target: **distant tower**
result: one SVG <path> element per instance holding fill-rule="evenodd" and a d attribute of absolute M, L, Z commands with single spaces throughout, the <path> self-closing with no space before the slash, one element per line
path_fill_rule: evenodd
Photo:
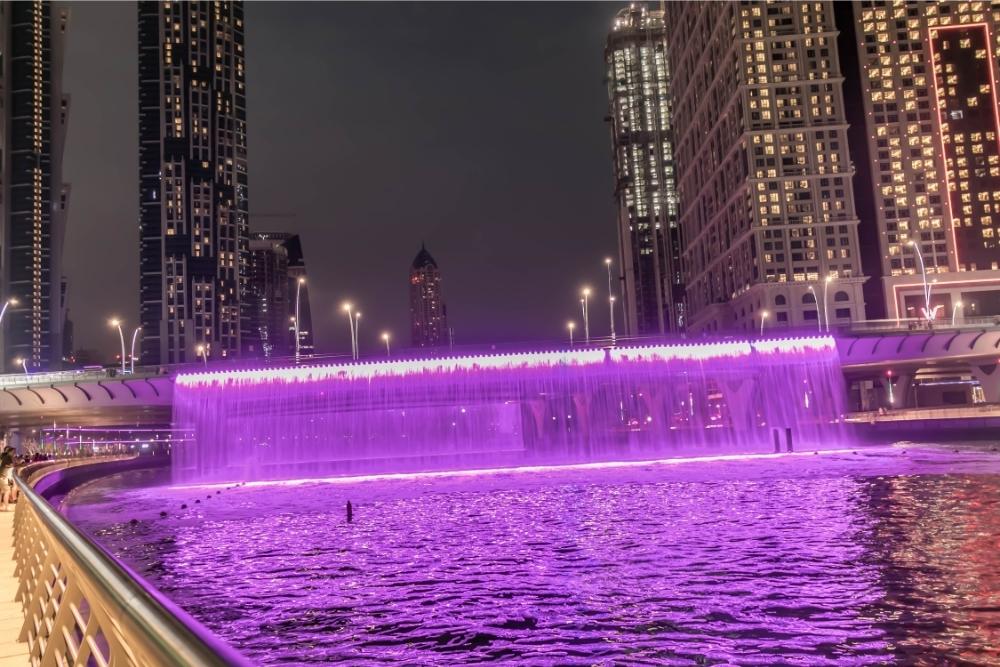
<path fill-rule="evenodd" d="M 439 347 L 447 345 L 449 341 L 446 307 L 442 299 L 441 276 L 437 263 L 423 245 L 411 265 L 410 277 L 411 342 L 414 347 Z"/>
<path fill-rule="evenodd" d="M 274 239 L 265 234 L 251 234 L 250 245 L 250 273 L 245 307 L 249 309 L 250 327 L 251 334 L 243 341 L 245 354 L 268 358 L 287 356 L 291 353 L 287 332 L 291 315 L 288 252 L 281 239 Z"/>

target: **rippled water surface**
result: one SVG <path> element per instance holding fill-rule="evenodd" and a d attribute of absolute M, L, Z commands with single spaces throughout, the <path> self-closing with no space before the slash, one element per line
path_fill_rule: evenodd
<path fill-rule="evenodd" d="M 213 630 L 259 663 L 391 663 L 461 665 L 488 662 L 523 664 L 1000 664 L 1000 455 L 986 451 L 956 453 L 913 447 L 778 458 L 624 468 L 228 488 L 141 488 L 157 481 L 155 474 L 132 473 L 94 482 L 70 494 L 66 514 Z M 345 522 L 345 502 L 354 505 L 354 523 Z"/>

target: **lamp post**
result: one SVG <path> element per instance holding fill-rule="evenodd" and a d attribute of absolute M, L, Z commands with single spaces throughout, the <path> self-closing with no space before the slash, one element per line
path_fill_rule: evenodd
<path fill-rule="evenodd" d="M 823 310 L 826 332 L 830 332 L 830 326 L 828 308 L 828 288 L 830 284 L 834 279 L 832 275 L 827 275 L 824 281 L 823 300 Z"/>
<path fill-rule="evenodd" d="M 121 352 L 122 374 L 126 374 L 126 361 L 125 357 L 126 351 L 124 336 L 123 331 L 121 326 L 122 322 L 118 318 L 114 318 L 109 321 L 110 326 L 117 328 L 120 337 L 121 347 Z"/>
<path fill-rule="evenodd" d="M 769 316 L 769 311 L 765 310 L 761 312 L 760 333 L 761 338 L 764 332 L 765 323 Z"/>
<path fill-rule="evenodd" d="M 353 305 L 349 302 L 345 302 L 342 307 L 342 308 L 347 314 L 349 322 L 349 326 L 351 341 L 351 351 L 352 359 L 357 359 L 357 353 L 356 332 L 354 320 Z"/>
<path fill-rule="evenodd" d="M 569 333 L 569 342 L 571 348 L 574 344 L 574 331 L 576 325 L 574 321 L 569 321 L 567 326 Z"/>
<path fill-rule="evenodd" d="M 919 245 L 913 240 L 909 240 L 907 244 L 914 249 L 918 259 L 921 271 L 922 277 L 925 305 L 924 311 L 925 319 L 931 320 L 930 301 L 930 288 L 928 283 L 925 265 Z"/>
<path fill-rule="evenodd" d="M 614 346 L 616 340 L 615 323 L 614 308 L 615 298 L 613 289 L 612 276 L 612 267 L 613 263 L 611 258 L 604 259 L 607 270 L 610 317 L 610 331 L 611 341 Z"/>
<path fill-rule="evenodd" d="M 361 312 L 355 312 L 354 317 L 354 336 L 355 360 L 359 359 L 360 354 L 359 347 L 359 327 L 361 316 Z"/>
<path fill-rule="evenodd" d="M 135 329 L 132 336 L 131 343 L 129 359 L 130 359 L 130 372 L 134 374 L 135 345 L 136 343 L 137 337 L 142 327 L 138 325 Z"/>
<path fill-rule="evenodd" d="M 12 297 L 6 300 L 3 305 L 2 309 L 0 309 L 0 324 L 2 324 L 3 318 L 9 306 L 14 305 L 15 307 L 18 303 L 18 299 Z"/>
<path fill-rule="evenodd" d="M 813 286 L 809 285 L 807 289 L 812 294 L 814 299 L 814 303 L 817 308 L 817 323 L 818 331 L 822 333 L 823 327 L 823 322 L 822 317 L 819 313 L 819 306 L 817 296 Z"/>
<path fill-rule="evenodd" d="M 207 368 L 207 347 L 203 344 L 199 344 L 196 348 L 197 355 L 202 357 L 204 366 Z"/>
<path fill-rule="evenodd" d="M 963 308 L 963 303 L 960 301 L 956 301 L 953 307 L 952 320 L 951 325 L 954 327 L 956 324 L 956 316 L 959 309 Z"/>
<path fill-rule="evenodd" d="M 588 346 L 590 342 L 589 327 L 589 298 L 591 291 L 589 287 L 585 287 L 582 291 L 583 298 L 581 300 L 582 313 L 584 328 L 585 341 Z"/>
<path fill-rule="evenodd" d="M 305 282 L 305 277 L 299 277 L 296 286 L 296 294 L 294 328 L 294 353 L 295 363 L 298 364 L 300 359 L 300 301 L 301 289 Z"/>
<path fill-rule="evenodd" d="M 388 332 L 382 332 L 381 337 L 385 344 L 387 358 L 391 356 L 390 343 L 390 335 Z"/>
<path fill-rule="evenodd" d="M 27 366 L 27 362 L 26 358 L 20 357 L 14 360 L 16 364 L 22 366 L 22 367 L 26 376 L 29 374 Z"/>

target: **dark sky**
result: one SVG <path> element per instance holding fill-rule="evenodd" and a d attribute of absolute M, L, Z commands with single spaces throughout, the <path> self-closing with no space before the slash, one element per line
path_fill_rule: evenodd
<path fill-rule="evenodd" d="M 251 230 L 285 229 L 302 235 L 319 351 L 348 351 L 348 326 L 338 304 L 348 297 L 362 309 L 361 346 L 376 350 L 381 329 L 409 341 L 407 270 L 423 239 L 443 271 L 445 297 L 458 344 L 562 337 L 567 318 L 578 318 L 576 292 L 581 284 L 606 285 L 603 257 L 617 254 L 602 53 L 604 36 L 620 3 L 439 3 L 435 4 L 254 2 L 246 4 L 247 91 Z M 134 327 L 138 317 L 137 135 L 136 10 L 132 3 L 73 3 L 64 85 L 72 98 L 64 177 L 72 184 L 66 263 L 77 347 L 116 351 L 117 339 L 105 321 L 118 314 Z M 592 316 L 594 333 L 606 332 L 607 316 Z"/>

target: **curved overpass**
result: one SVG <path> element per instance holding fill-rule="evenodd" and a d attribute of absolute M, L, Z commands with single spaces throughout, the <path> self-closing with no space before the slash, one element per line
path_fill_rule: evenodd
<path fill-rule="evenodd" d="M 100 371 L 96 372 L 69 372 L 32 375 L 14 375 L 0 376 L 0 419 L 5 428 L 21 428 L 61 424 L 112 426 L 130 424 L 151 425 L 169 423 L 173 393 L 173 380 L 171 376 L 154 373 L 139 373 L 123 376 Z"/>

